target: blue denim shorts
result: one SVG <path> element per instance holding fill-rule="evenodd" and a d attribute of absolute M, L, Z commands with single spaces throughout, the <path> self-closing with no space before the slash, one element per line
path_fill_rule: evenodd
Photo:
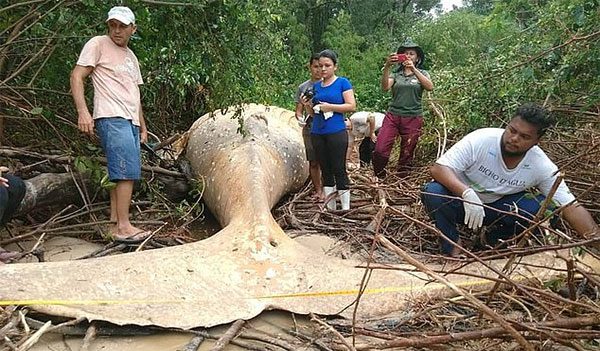
<path fill-rule="evenodd" d="M 109 178 L 111 181 L 124 180 L 137 180 L 141 178 L 140 140 L 139 131 L 139 127 L 132 124 L 131 120 L 119 117 L 111 117 L 109 118 L 100 118 L 95 120 L 95 127 L 107 158 L 107 164 Z"/>

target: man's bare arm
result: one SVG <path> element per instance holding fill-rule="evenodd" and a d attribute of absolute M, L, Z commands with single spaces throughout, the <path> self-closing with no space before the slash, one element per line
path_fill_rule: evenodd
<path fill-rule="evenodd" d="M 146 126 L 144 114 L 142 108 L 140 107 L 139 119 L 140 123 L 140 130 L 139 128 L 140 136 L 140 142 L 145 144 L 148 140 L 148 131 Z"/>
<path fill-rule="evenodd" d="M 295 115 L 296 119 L 299 121 L 301 121 L 303 117 L 303 114 L 304 106 L 302 103 L 298 102 L 297 104 L 296 102 Z"/>
<path fill-rule="evenodd" d="M 78 129 L 84 133 L 91 135 L 93 134 L 93 120 L 86 103 L 84 92 L 84 82 L 87 76 L 91 74 L 94 68 L 91 66 L 84 66 L 76 65 L 71 74 L 70 79 L 71 92 L 78 115 Z"/>
<path fill-rule="evenodd" d="M 457 196 L 462 196 L 463 192 L 469 187 L 461 181 L 452 168 L 438 164 L 437 163 L 430 167 L 430 172 L 435 181 L 443 185 L 454 194 Z"/>
<path fill-rule="evenodd" d="M 594 220 L 590 213 L 581 205 L 579 203 L 575 203 L 564 208 L 562 212 L 562 217 L 570 224 L 572 228 L 585 238 L 590 238 L 594 236 L 600 235 L 598 224 Z"/>

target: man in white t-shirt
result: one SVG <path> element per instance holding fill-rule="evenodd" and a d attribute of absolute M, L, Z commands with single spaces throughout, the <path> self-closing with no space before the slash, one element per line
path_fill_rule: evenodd
<path fill-rule="evenodd" d="M 361 111 L 352 114 L 346 122 L 349 140 L 348 139 L 347 159 L 349 168 L 360 168 L 361 165 L 368 165 L 371 161 L 371 155 L 373 151 L 376 140 L 376 133 L 382 126 L 385 114 L 376 112 Z"/>
<path fill-rule="evenodd" d="M 424 205 L 440 231 L 453 242 L 441 239 L 442 253 L 453 256 L 461 252 L 455 244 L 459 241 L 457 223 L 462 222 L 474 231 L 483 225 L 488 226 L 484 244 L 494 246 L 503 240 L 509 239 L 520 233 L 531 224 L 529 220 L 535 216 L 558 177 L 558 168 L 537 145 L 540 139 L 552 122 L 545 110 L 533 104 L 525 104 L 518 109 L 505 129 L 493 128 L 479 129 L 467 135 L 448 150 L 430 169 L 434 181 L 425 185 L 422 195 Z M 553 197 L 552 207 L 563 206 L 562 216 L 577 232 L 585 237 L 598 235 L 598 226 L 588 211 L 576 201 L 565 183 L 561 180 Z M 542 194 L 534 195 L 530 190 L 535 187 Z"/>
<path fill-rule="evenodd" d="M 140 144 L 147 141 L 147 131 L 141 105 L 139 85 L 143 83 L 137 57 L 127 46 L 130 38 L 136 31 L 135 16 L 128 7 L 118 6 L 110 9 L 106 22 L 108 26 L 108 35 L 96 36 L 86 43 L 71 74 L 71 89 L 78 115 L 78 127 L 84 134 L 93 135 L 95 129 L 101 141 L 103 149 L 107 157 L 107 164 L 109 179 L 117 184 L 110 192 L 111 208 L 111 221 L 115 223 L 111 230 L 114 241 L 126 243 L 139 243 L 149 236 L 150 232 L 134 227 L 129 220 L 129 210 L 134 182 L 141 178 Z M 93 117 L 89 112 L 84 95 L 84 80 L 91 75 L 94 91 Z"/>

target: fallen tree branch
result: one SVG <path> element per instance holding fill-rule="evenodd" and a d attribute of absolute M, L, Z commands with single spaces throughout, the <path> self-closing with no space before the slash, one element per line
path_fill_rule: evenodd
<path fill-rule="evenodd" d="M 97 330 L 96 323 L 92 322 L 91 322 L 87 330 L 80 348 L 80 351 L 88 351 L 91 343 L 96 337 L 97 335 Z"/>
<path fill-rule="evenodd" d="M 226 345 L 232 340 L 243 326 L 246 322 L 243 320 L 236 320 L 231 326 L 226 333 L 221 336 L 211 348 L 209 351 L 219 351 L 223 350 Z"/>
<path fill-rule="evenodd" d="M 496 322 L 514 338 L 525 350 L 534 351 L 533 346 L 512 326 L 503 318 L 479 300 L 469 293 L 458 287 L 442 276 L 433 271 L 424 264 L 420 262 L 392 243 L 383 236 L 378 234 L 378 241 L 387 248 L 400 256 L 410 264 L 418 268 L 422 272 L 448 287 L 450 289 L 457 294 L 465 298 L 479 309 L 482 313 L 486 315 Z"/>
<path fill-rule="evenodd" d="M 21 149 L 6 147 L 0 147 L 0 156 L 16 158 L 23 157 L 29 157 L 44 160 L 48 160 L 63 164 L 72 164 L 74 160 L 74 157 L 70 155 L 55 155 L 41 154 L 39 153 Z M 184 179 L 188 179 L 183 173 L 166 169 L 161 167 L 142 165 L 142 171 L 157 173 L 174 177 Z M 106 157 L 88 157 L 92 160 L 98 162 L 103 165 L 107 165 L 107 161 Z"/>
<path fill-rule="evenodd" d="M 190 341 L 184 348 L 183 351 L 197 351 L 202 343 L 205 339 L 203 336 L 199 335 L 195 335 Z"/>
<path fill-rule="evenodd" d="M 328 324 L 318 318 L 315 314 L 311 313 L 310 315 L 311 319 L 312 320 L 324 327 L 334 335 L 347 349 L 348 350 L 352 351 L 356 351 L 356 348 L 349 343 L 348 342 L 337 330 Z"/>
<path fill-rule="evenodd" d="M 424 335 L 412 338 L 396 338 L 389 340 L 360 345 L 357 345 L 357 350 L 365 350 L 412 347 L 419 348 L 430 347 L 434 345 L 444 345 L 453 342 L 484 339 L 485 338 L 501 338 L 507 336 L 507 331 L 501 327 L 495 327 L 486 329 L 431 336 Z M 561 339 L 579 339 L 586 336 L 586 334 L 578 333 L 580 328 L 594 326 L 600 324 L 600 315 L 594 315 L 596 316 L 571 318 L 567 319 L 563 318 L 554 321 L 537 323 L 515 324 L 514 329 L 521 331 L 525 331 L 531 328 L 554 328 L 559 329 L 550 331 Z M 389 333 L 379 333 L 370 331 L 369 334 L 376 337 L 390 337 Z M 599 333 L 595 332 L 587 335 L 588 339 L 597 338 Z M 561 329 L 569 329 L 575 331 L 572 333 Z"/>
<path fill-rule="evenodd" d="M 38 342 L 42 335 L 48 331 L 48 330 L 52 325 L 51 321 L 47 321 L 43 326 L 43 327 L 36 331 L 33 335 L 17 348 L 17 351 L 24 351 L 28 350 L 34 345 Z"/>

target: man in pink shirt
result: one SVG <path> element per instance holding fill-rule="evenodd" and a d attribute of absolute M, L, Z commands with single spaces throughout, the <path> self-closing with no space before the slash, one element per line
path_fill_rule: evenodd
<path fill-rule="evenodd" d="M 137 57 L 127 46 L 130 38 L 136 31 L 135 16 L 129 8 L 118 5 L 110 10 L 106 21 L 108 26 L 108 35 L 97 36 L 89 40 L 85 45 L 70 78 L 71 89 L 78 115 L 78 127 L 84 134 L 93 135 L 95 129 L 100 139 L 108 161 L 108 172 L 110 180 L 118 184 L 110 191 L 111 209 L 111 221 L 115 223 L 111 231 L 115 241 L 129 243 L 142 242 L 150 233 L 133 226 L 128 218 L 134 181 L 141 178 L 140 143 L 147 141 L 147 131 L 141 106 L 139 85 L 143 83 Z M 91 75 L 94 91 L 93 115 L 89 113 L 84 94 L 84 80 Z"/>

